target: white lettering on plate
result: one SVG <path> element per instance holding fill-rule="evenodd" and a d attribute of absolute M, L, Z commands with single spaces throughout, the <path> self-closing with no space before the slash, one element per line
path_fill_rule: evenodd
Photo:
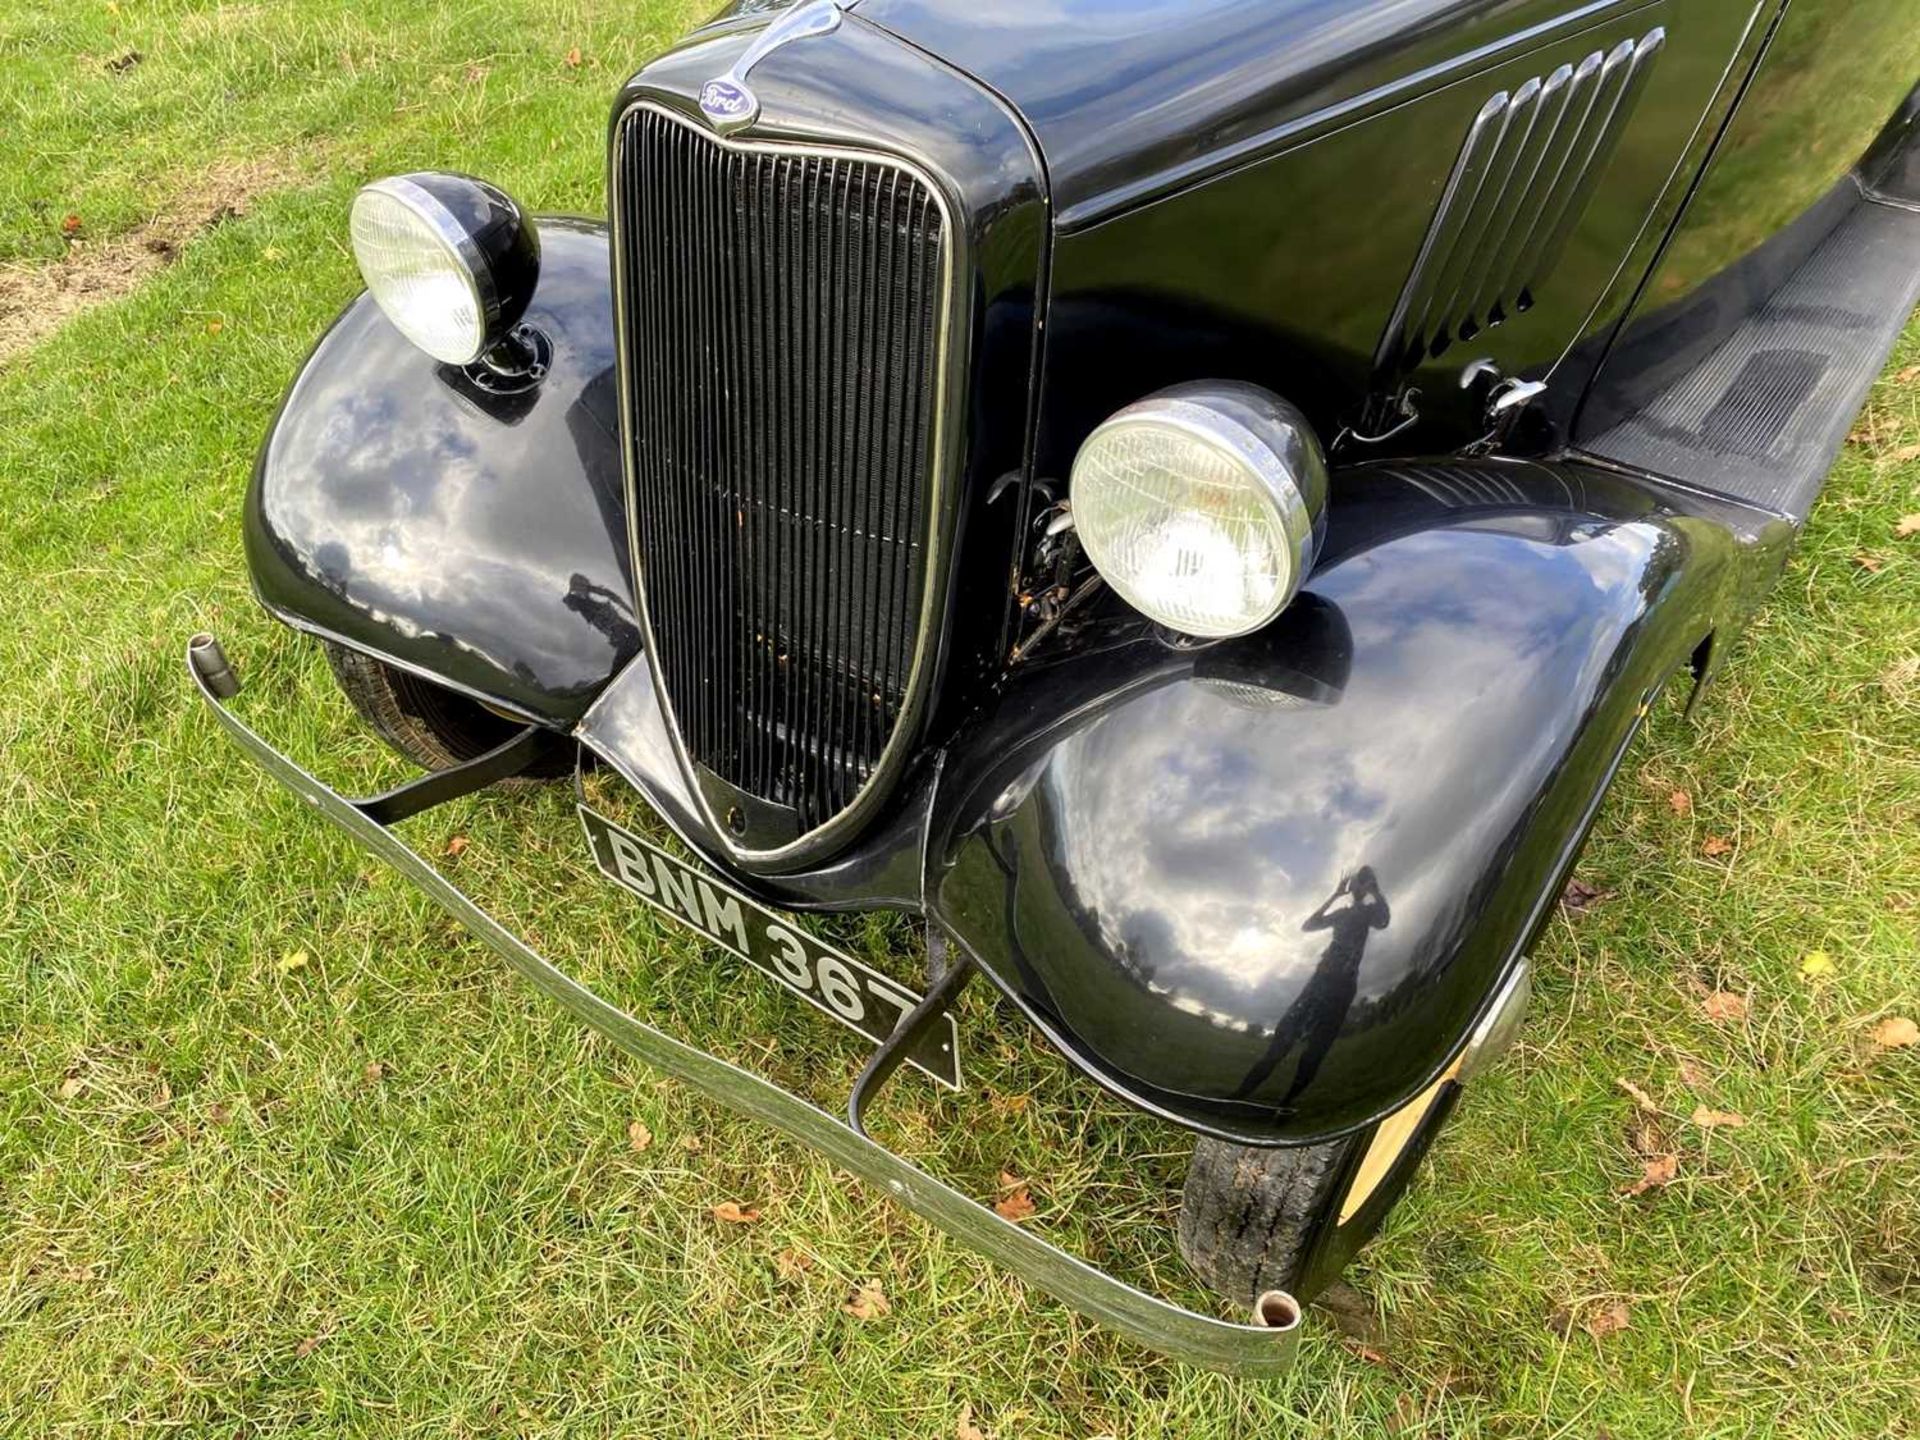
<path fill-rule="evenodd" d="M 772 963 L 781 976 L 797 988 L 810 993 L 813 985 L 813 976 L 806 949 L 793 931 L 777 922 L 769 922 L 766 931 L 767 938 L 779 948 L 772 957 Z"/>
<path fill-rule="evenodd" d="M 656 896 L 656 887 L 647 867 L 647 854 L 639 845 L 623 833 L 608 827 L 602 831 L 611 850 L 614 869 L 621 880 L 649 898 Z"/>
<path fill-rule="evenodd" d="M 749 954 L 748 935 L 741 906 L 736 898 L 702 881 L 700 887 L 707 933 L 731 943 L 741 954 Z"/>
<path fill-rule="evenodd" d="M 653 858 L 655 875 L 657 876 L 664 901 L 677 910 L 689 921 L 697 927 L 701 921 L 697 882 L 692 874 L 680 870 L 663 856 L 656 854 Z"/>

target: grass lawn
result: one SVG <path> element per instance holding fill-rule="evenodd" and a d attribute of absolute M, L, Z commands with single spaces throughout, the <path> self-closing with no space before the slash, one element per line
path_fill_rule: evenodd
<path fill-rule="evenodd" d="M 334 694 L 313 648 L 257 613 L 242 572 L 237 510 L 257 439 L 302 353 L 356 286 L 343 217 L 359 181 L 424 164 L 487 174 L 537 209 L 600 211 L 605 110 L 615 85 L 698 8 L 649 0 L 384 0 L 0 0 L 0 943 L 0 1434 L 858 1436 L 1040 1437 L 1911 1434 L 1920 1414 L 1920 1050 L 1873 1043 L 1887 1016 L 1920 1014 L 1920 537 L 1896 538 L 1899 517 L 1920 510 L 1920 327 L 1909 329 L 1775 598 L 1695 722 L 1663 713 L 1624 770 L 1581 872 L 1605 898 L 1556 922 L 1538 954 L 1537 1007 L 1518 1052 L 1468 1097 L 1416 1190 L 1351 1275 L 1385 1327 L 1364 1344 L 1316 1318 L 1291 1378 L 1257 1386 L 1161 1361 L 1083 1323 L 808 1154 L 654 1076 L 562 1018 L 431 907 L 247 766 L 190 697 L 179 654 L 194 629 L 220 632 L 249 679 L 243 713 L 309 763 L 356 785 L 399 773 Z M 861 1052 L 813 1013 L 721 967 L 592 878 L 565 791 L 479 798 L 413 823 L 412 837 L 559 963 L 696 1038 L 825 1098 L 842 1093 Z M 957 1100 L 905 1083 L 890 1138 L 985 1198 L 1004 1169 L 1029 1180 L 1039 1228 L 1128 1275 L 1201 1304 L 1169 1241 L 1186 1142 L 1094 1095 L 976 995 L 963 1023 L 974 1084 Z M 903 937 L 877 921 L 842 933 L 877 959 Z M 1624 1195 L 1658 1155 L 1678 1157 L 1672 1183 Z M 1744 1126 L 1697 1124 L 1696 1108 L 1738 1113 Z M 759 1212 L 749 1225 L 715 1218 L 725 1201 Z M 887 1312 L 848 1313 L 862 1286 Z"/>

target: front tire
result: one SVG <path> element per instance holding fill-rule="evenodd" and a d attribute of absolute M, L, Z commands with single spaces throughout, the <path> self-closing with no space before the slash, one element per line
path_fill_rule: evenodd
<path fill-rule="evenodd" d="M 343 693 L 366 724 L 398 753 L 428 770 L 442 770 L 470 760 L 510 740 L 524 725 L 454 691 L 358 651 L 330 641 L 322 641 L 328 663 Z M 571 760 L 562 755 L 540 762 L 506 785 L 557 778 L 571 772 Z"/>
<path fill-rule="evenodd" d="M 1197 1142 L 1182 1197 L 1177 1236 L 1181 1253 L 1209 1287 L 1235 1307 L 1247 1309 L 1265 1292 L 1282 1289 L 1304 1304 L 1326 1288 L 1374 1233 L 1417 1174 L 1419 1164 L 1456 1101 L 1460 1086 L 1449 1077 L 1390 1117 L 1355 1134 L 1322 1144 L 1282 1148 L 1252 1148 L 1204 1137 Z"/>

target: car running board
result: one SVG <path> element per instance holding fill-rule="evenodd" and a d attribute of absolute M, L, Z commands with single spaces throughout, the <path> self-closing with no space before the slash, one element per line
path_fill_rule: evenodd
<path fill-rule="evenodd" d="M 1649 396 L 1636 411 L 1581 441 L 1578 449 L 1593 457 L 1731 498 L 1801 523 L 1806 519 L 1853 421 L 1920 297 L 1920 210 L 1862 195 L 1793 273 L 1711 353 Z"/>

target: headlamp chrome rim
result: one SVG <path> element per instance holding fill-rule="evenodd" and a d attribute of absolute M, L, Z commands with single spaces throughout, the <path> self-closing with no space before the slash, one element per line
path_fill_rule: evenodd
<path fill-rule="evenodd" d="M 367 183 L 356 192 L 353 208 L 356 212 L 363 197 L 376 193 L 399 204 L 424 223 L 431 239 L 445 251 L 452 270 L 464 280 L 480 321 L 472 351 L 456 357 L 429 349 L 382 301 L 372 286 L 356 247 L 356 264 L 384 315 L 413 342 L 444 363 L 463 366 L 476 363 L 497 340 L 502 311 L 499 287 L 488 259 L 471 232 L 434 193 L 407 175 L 386 177 Z"/>
<path fill-rule="evenodd" d="M 1097 442 L 1128 430 L 1176 431 L 1225 457 L 1255 482 L 1254 493 L 1276 519 L 1290 564 L 1289 572 L 1262 611 L 1234 624 L 1194 625 L 1190 617 L 1177 624 L 1156 613 L 1150 598 L 1139 593 L 1115 556 L 1101 557 L 1098 533 L 1082 522 L 1076 528 L 1089 558 L 1104 580 L 1134 609 L 1185 634 L 1208 640 L 1232 638 L 1257 631 L 1273 621 L 1297 596 L 1318 554 L 1325 491 L 1324 463 L 1300 412 L 1262 388 L 1239 382 L 1194 382 L 1150 395 L 1115 412 L 1090 432 L 1076 456 L 1074 471 Z M 1251 408 L 1271 411 L 1256 418 L 1271 426 L 1288 428 L 1293 444 L 1283 447 L 1232 411 Z M 1296 452 L 1292 465 L 1281 452 L 1284 447 Z"/>

